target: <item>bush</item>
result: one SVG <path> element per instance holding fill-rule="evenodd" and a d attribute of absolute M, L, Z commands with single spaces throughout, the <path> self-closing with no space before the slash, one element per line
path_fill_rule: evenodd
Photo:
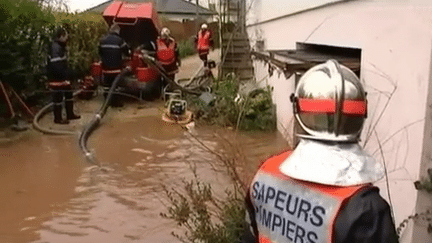
<path fill-rule="evenodd" d="M 68 60 L 69 67 L 73 70 L 76 77 L 81 78 L 89 73 L 92 62 L 98 59 L 98 46 L 100 38 L 107 32 L 108 27 L 103 18 L 100 14 L 92 13 L 77 13 L 59 12 L 55 14 L 55 25 L 64 27 L 68 31 L 69 39 L 67 46 L 69 59 Z M 52 42 L 52 34 L 50 39 Z"/>
<path fill-rule="evenodd" d="M 90 13 L 77 14 L 65 13 L 60 13 L 56 15 L 57 24 L 64 26 L 68 30 L 69 36 L 68 48 L 69 60 L 69 66 L 76 74 L 76 76 L 81 77 L 89 73 L 92 62 L 98 59 L 98 46 L 100 38 L 108 31 L 108 27 L 100 14 Z"/>
<path fill-rule="evenodd" d="M 217 199 L 213 194 L 210 184 L 201 182 L 199 178 L 195 175 L 194 179 L 190 181 L 184 181 L 184 186 L 185 194 L 175 189 L 164 188 L 170 204 L 167 214 L 161 213 L 161 217 L 172 219 L 180 226 L 186 229 L 184 236 L 173 233 L 172 234 L 183 242 L 196 242 L 227 243 L 240 242 L 245 229 L 245 214 L 244 197 L 234 191 L 226 191 L 226 197 L 222 200 Z"/>
<path fill-rule="evenodd" d="M 211 150 L 204 146 L 206 150 L 217 157 L 216 162 L 210 162 L 213 168 L 223 168 L 219 172 L 224 171 L 230 179 L 230 189 L 225 190 L 225 195 L 219 198 L 214 195 L 211 185 L 199 178 L 196 172 L 196 167 L 192 165 L 193 179 L 189 180 L 183 180 L 183 188 L 169 188 L 163 185 L 169 204 L 167 213 L 161 213 L 162 217 L 174 220 L 180 226 L 186 230 L 182 236 L 172 232 L 172 234 L 183 242 L 233 243 L 234 242 L 240 242 L 245 231 L 245 198 L 247 186 L 250 180 L 241 173 L 238 168 L 245 165 L 244 156 L 238 146 L 224 139 L 221 144 L 224 146 L 224 153 L 219 154 Z"/>
<path fill-rule="evenodd" d="M 49 40 L 55 20 L 51 9 L 43 7 L 34 1 L 28 0 L 23 0 L 19 1 L 13 0 L 4 0 L 0 5 L 0 12 L 2 13 L 0 19 L 0 79 L 9 84 L 18 91 L 23 91 L 24 89 L 33 90 L 40 88 L 39 78 L 43 75 L 45 70 L 46 56 L 45 46 L 49 43 Z"/>
<path fill-rule="evenodd" d="M 180 58 L 182 58 L 193 55 L 196 53 L 196 50 L 193 42 L 189 40 L 180 40 L 178 43 L 179 54 Z"/>
<path fill-rule="evenodd" d="M 35 93 L 42 94 L 41 90 L 45 90 L 46 74 L 46 69 L 48 50 L 52 37 L 54 31 L 57 26 L 64 26 L 68 31 L 70 35 L 70 40 L 68 44 L 69 52 L 69 62 L 70 68 L 74 70 L 78 78 L 88 73 L 92 61 L 97 58 L 97 46 L 99 38 L 106 32 L 107 27 L 101 16 L 97 14 L 72 14 L 59 12 L 43 2 L 50 3 L 45 1 L 22 0 L 18 1 L 14 0 L 5 0 L 0 3 L 0 53 L 0 79 L 10 85 L 24 97 L 35 96 Z"/>
<path fill-rule="evenodd" d="M 238 82 L 234 76 L 231 76 L 223 80 L 214 83 L 212 88 L 215 99 L 212 105 L 206 109 L 202 107 L 199 100 L 195 99 L 190 101 L 194 104 L 196 116 L 199 122 L 212 125 L 216 125 L 224 127 L 234 127 L 234 128 L 246 131 L 256 130 L 267 131 L 274 131 L 276 128 L 276 120 L 275 107 L 272 101 L 270 89 L 268 87 L 263 89 L 258 89 L 246 95 L 240 95 Z"/>

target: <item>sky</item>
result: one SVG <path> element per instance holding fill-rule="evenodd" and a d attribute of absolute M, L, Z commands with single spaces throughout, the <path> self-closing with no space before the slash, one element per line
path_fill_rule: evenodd
<path fill-rule="evenodd" d="M 106 0 L 65 0 L 65 1 L 69 8 L 69 10 L 73 12 L 78 11 L 78 12 L 83 11 L 87 9 L 98 5 L 102 3 L 108 1 Z"/>

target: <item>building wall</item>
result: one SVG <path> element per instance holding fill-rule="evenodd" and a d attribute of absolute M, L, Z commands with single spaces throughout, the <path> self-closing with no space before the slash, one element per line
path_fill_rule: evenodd
<path fill-rule="evenodd" d="M 195 15 L 185 14 L 170 14 L 162 13 L 164 14 L 160 14 L 160 16 L 170 20 L 173 21 L 177 21 L 181 22 L 189 20 L 190 21 L 197 19 Z M 205 22 L 210 22 L 214 20 L 213 16 L 201 15 L 199 15 L 199 17 L 200 21 Z"/>
<path fill-rule="evenodd" d="M 316 0 L 312 1 L 296 0 L 270 0 L 272 1 L 264 0 L 246 0 L 247 2 L 246 6 L 253 8 L 253 11 L 250 11 L 250 18 L 247 19 L 249 24 L 255 23 L 258 21 L 263 21 L 283 16 L 289 14 L 294 13 L 326 4 L 343 1 L 344 0 Z"/>
<path fill-rule="evenodd" d="M 426 108 L 431 109 L 426 105 L 430 82 L 432 31 L 432 5 L 422 1 L 411 1 L 407 3 L 400 1 L 350 1 L 258 24 L 247 27 L 253 48 L 255 40 L 264 40 L 264 45 L 266 50 L 295 49 L 295 42 L 302 42 L 345 47 L 362 48 L 360 79 L 364 82 L 368 95 L 368 118 L 363 131 L 361 144 L 380 162 L 385 162 L 387 168 L 389 189 L 385 178 L 376 184 L 381 190 L 381 195 L 391 201 L 397 226 L 406 218 L 415 212 L 417 195 L 413 182 L 419 178 L 420 166 L 431 158 L 424 155 L 428 149 L 423 144 L 432 144 L 430 136 L 424 136 Z M 292 109 L 288 97 L 294 90 L 294 78 L 285 79 L 282 74 L 279 78 L 277 73 L 271 77 L 265 78 L 268 67 L 259 62 L 254 63 L 258 81 L 264 78 L 266 82 L 274 87 L 274 101 L 276 105 L 280 132 L 292 131 Z M 402 238 L 405 242 L 411 242 L 410 229 L 404 231 Z M 431 201 L 420 201 L 416 205 L 424 204 L 432 205 Z M 416 227 L 422 227 L 427 224 L 418 223 Z M 422 242 L 432 242 L 430 239 Z"/>

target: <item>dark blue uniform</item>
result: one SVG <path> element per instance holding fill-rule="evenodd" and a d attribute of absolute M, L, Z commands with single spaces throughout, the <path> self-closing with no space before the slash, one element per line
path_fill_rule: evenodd
<path fill-rule="evenodd" d="M 65 100 L 66 114 L 68 120 L 73 119 L 78 119 L 81 117 L 74 114 L 73 109 L 73 97 L 72 88 L 70 82 L 71 76 L 71 72 L 68 67 L 66 47 L 66 43 L 64 43 L 57 41 L 53 41 L 50 46 L 48 54 L 48 59 L 47 72 L 49 80 L 49 86 L 51 90 L 54 104 L 53 110 L 55 123 L 65 124 L 68 122 L 62 119 L 62 105 L 63 99 Z"/>
<path fill-rule="evenodd" d="M 114 33 L 110 33 L 105 36 L 100 40 L 99 51 L 100 56 L 102 61 L 103 68 L 110 70 L 117 69 L 121 69 L 123 65 L 123 55 L 128 55 L 129 49 L 127 44 L 118 34 Z"/>
<path fill-rule="evenodd" d="M 65 44 L 57 41 L 53 41 L 50 46 L 49 52 L 48 55 L 48 67 L 47 65 L 48 78 L 52 80 L 56 80 L 58 81 L 65 80 L 69 80 L 70 78 L 70 72 L 68 68 L 67 60 L 67 56 Z"/>
<path fill-rule="evenodd" d="M 123 56 L 129 54 L 129 47 L 125 41 L 116 33 L 110 33 L 105 36 L 101 38 L 99 46 L 99 54 L 101 58 L 102 63 L 103 75 L 103 85 L 105 90 L 104 95 L 107 96 L 107 93 L 115 79 L 118 74 L 120 73 L 123 66 Z M 113 94 L 112 101 L 112 106 L 122 106 L 119 102 L 119 97 Z"/>

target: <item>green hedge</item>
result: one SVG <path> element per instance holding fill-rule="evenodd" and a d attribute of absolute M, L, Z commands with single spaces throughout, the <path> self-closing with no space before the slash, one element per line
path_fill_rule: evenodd
<path fill-rule="evenodd" d="M 89 73 L 91 62 L 98 58 L 97 47 L 100 37 L 107 32 L 107 25 L 100 14 L 88 14 L 66 13 L 46 4 L 38 4 L 38 1 L 30 0 L 2 0 L 0 3 L 0 80 L 11 85 L 19 94 L 32 100 L 43 98 L 46 90 L 46 69 L 48 49 L 51 42 L 55 29 L 60 26 L 64 27 L 68 30 L 70 37 L 68 45 L 69 63 L 70 68 L 74 71 L 76 79 Z"/>
<path fill-rule="evenodd" d="M 98 45 L 100 38 L 108 31 L 108 27 L 100 14 L 91 13 L 75 14 L 62 13 L 56 15 L 56 21 L 58 25 L 62 25 L 68 30 L 69 36 L 68 48 L 69 60 L 69 65 L 71 69 L 75 71 L 77 76 L 81 77 L 89 73 L 90 67 L 92 62 L 98 59 Z"/>
<path fill-rule="evenodd" d="M 37 86 L 38 79 L 44 74 L 46 56 L 45 47 L 49 41 L 55 21 L 52 11 L 48 8 L 43 8 L 34 1 L 26 0 L 3 0 L 0 5 L 0 79 L 13 87 L 19 91 L 32 86 Z"/>
<path fill-rule="evenodd" d="M 179 54 L 180 58 L 182 58 L 193 55 L 196 53 L 196 49 L 194 46 L 194 45 L 193 41 L 187 40 L 181 40 L 178 42 Z"/>

